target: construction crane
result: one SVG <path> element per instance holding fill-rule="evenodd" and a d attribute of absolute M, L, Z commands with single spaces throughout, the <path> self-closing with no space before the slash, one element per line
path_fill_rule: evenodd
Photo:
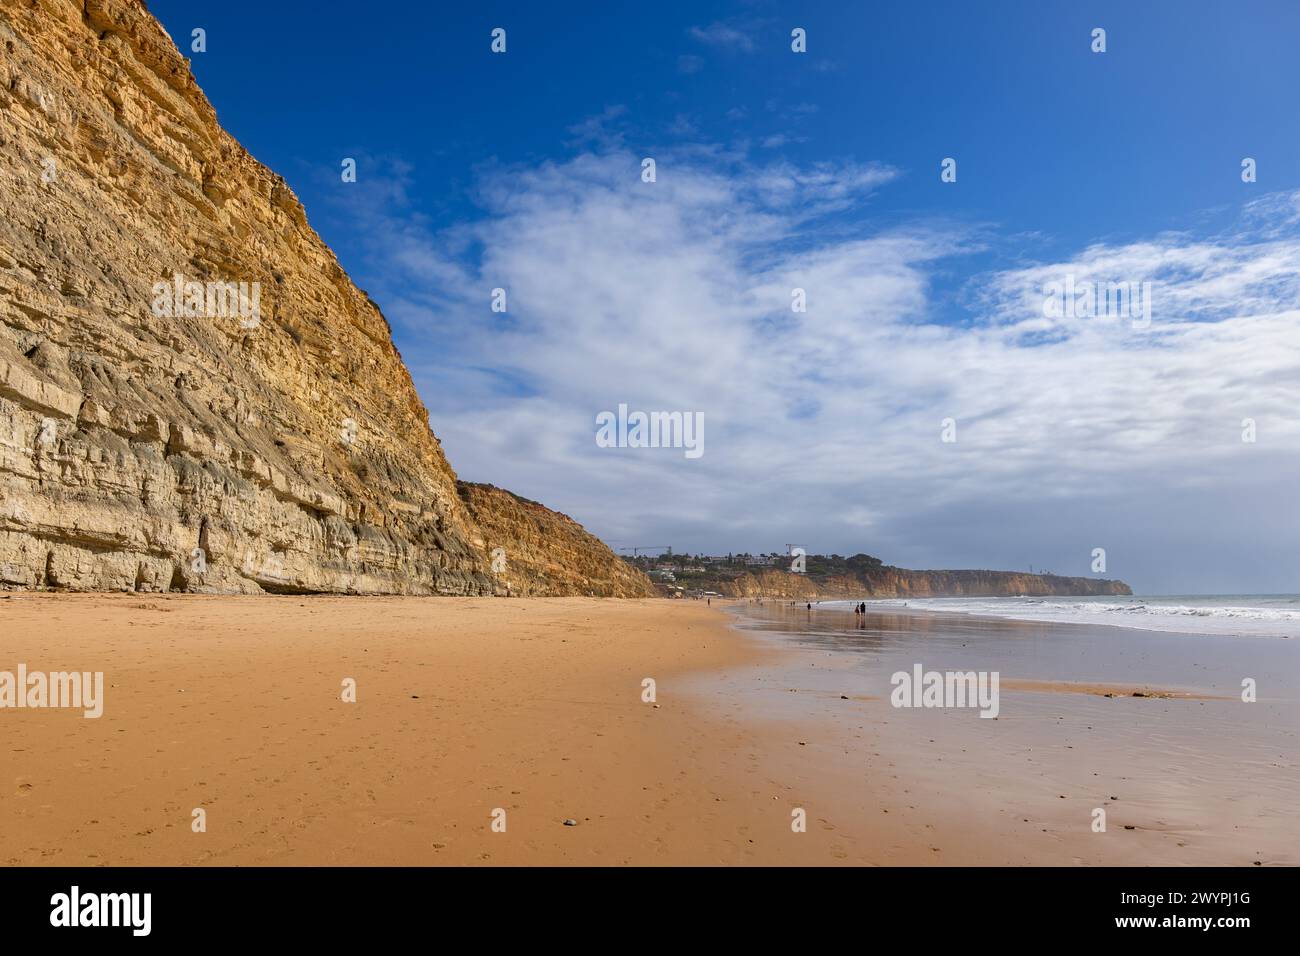
<path fill-rule="evenodd" d="M 624 552 L 631 551 L 634 557 L 639 557 L 641 552 L 652 552 L 672 554 L 672 550 L 671 546 L 638 546 L 634 547 L 625 547 L 617 549 Z"/>

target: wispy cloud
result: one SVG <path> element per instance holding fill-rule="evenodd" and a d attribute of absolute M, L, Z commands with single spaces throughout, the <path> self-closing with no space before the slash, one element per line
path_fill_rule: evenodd
<path fill-rule="evenodd" d="M 985 241 L 972 227 L 929 221 L 879 229 L 870 217 L 871 197 L 899 174 L 886 166 L 848 161 L 801 166 L 701 148 L 658 155 L 657 183 L 641 182 L 639 155 L 611 147 L 540 165 L 489 170 L 480 186 L 481 218 L 436 231 L 399 206 L 393 190 L 355 219 L 374 249 L 366 281 L 405 333 L 404 347 L 455 468 L 472 478 L 489 478 L 570 512 L 607 537 L 676 540 L 679 546 L 767 548 L 798 540 L 817 550 L 868 550 L 916 565 L 1046 566 L 1084 574 L 1092 546 L 1108 547 L 1115 574 L 1141 568 L 1150 587 L 1165 581 L 1150 554 L 1153 534 L 1164 553 L 1180 549 L 1170 581 L 1195 577 L 1194 549 L 1217 548 L 1214 565 L 1268 563 L 1279 576 L 1299 572 L 1290 542 L 1300 530 L 1289 491 L 1300 459 L 1300 241 L 1293 195 L 1247 206 L 1236 229 L 1217 235 L 1164 234 L 1122 245 L 1093 245 L 1066 259 L 970 276 L 965 297 L 972 310 L 963 324 L 939 319 L 931 281 Z M 593 416 L 622 402 L 641 408 L 702 410 L 708 426 L 707 454 L 700 460 L 595 447 Z M 1043 287 L 1067 274 L 1079 280 L 1153 282 L 1153 314 L 1144 331 L 1105 319 L 1045 317 Z M 508 290 L 509 313 L 489 312 L 490 289 Z M 1258 421 L 1258 443 L 1240 441 L 1244 418 Z M 939 441 L 944 418 L 956 419 L 958 442 Z M 807 312 L 791 311 L 793 289 L 805 290 Z"/>
<path fill-rule="evenodd" d="M 735 22 L 718 21 L 704 26 L 691 26 L 688 31 L 691 37 L 700 42 L 715 47 L 750 52 L 756 49 L 752 26 L 743 26 Z"/>
<path fill-rule="evenodd" d="M 620 146 L 624 137 L 617 127 L 617 122 L 627 115 L 627 107 L 622 104 L 614 104 L 606 107 L 601 113 L 589 116 L 567 128 L 572 138 L 567 145 L 574 147 L 588 147 L 594 145 L 608 148 Z"/>

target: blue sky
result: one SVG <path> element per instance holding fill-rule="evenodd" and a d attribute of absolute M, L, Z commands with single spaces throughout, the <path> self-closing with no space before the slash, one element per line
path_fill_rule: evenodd
<path fill-rule="evenodd" d="M 812 551 L 868 551 L 903 566 L 1041 567 L 1088 574 L 1092 547 L 1107 547 L 1110 573 L 1145 591 L 1298 591 L 1290 485 L 1295 472 L 1297 227 L 1300 145 L 1294 98 L 1300 86 L 1300 5 L 1285 2 L 809 4 L 476 4 L 463 11 L 427 4 L 153 2 L 149 5 L 185 51 L 193 27 L 207 30 L 207 52 L 192 54 L 195 73 L 229 132 L 292 185 L 349 273 L 384 308 L 455 469 L 566 510 L 614 545 L 673 541 L 678 550 L 772 550 L 796 540 Z M 708 450 L 698 461 L 593 446 L 594 415 L 619 404 L 705 413 Z M 1154 283 L 1157 307 L 1143 335 L 1114 323 L 1045 322 L 1033 298 L 1065 275 L 1098 282 Z M 510 290 L 510 314 L 496 317 L 485 306 L 493 286 Z M 789 288 L 808 288 L 809 315 L 790 318 Z M 659 182 L 638 191 L 643 156 L 659 163 Z M 341 183 L 338 163 L 357 157 L 358 182 Z M 790 52 L 790 30 L 807 29 L 808 54 Z M 944 417 L 959 423 L 955 445 L 937 441 Z M 489 52 L 492 28 L 507 29 L 507 54 Z M 939 181 L 942 158 L 957 159 L 957 183 Z M 1240 442 L 1244 417 L 1259 422 L 1258 442 Z M 1257 160 L 1258 182 L 1241 182 L 1242 157 Z M 1106 53 L 1090 51 L 1092 28 L 1106 29 Z"/>

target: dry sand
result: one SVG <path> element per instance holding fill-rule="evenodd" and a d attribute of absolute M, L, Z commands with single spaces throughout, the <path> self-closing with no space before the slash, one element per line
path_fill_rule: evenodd
<path fill-rule="evenodd" d="M 1158 805 L 1118 803 L 1113 838 L 1100 839 L 1085 825 L 1092 796 L 1058 800 L 1055 779 L 1095 778 L 1112 759 L 1093 750 L 1082 763 L 1056 720 L 1043 722 L 1042 740 L 1062 766 L 1036 764 L 998 738 L 921 734 L 877 698 L 853 692 L 848 657 L 777 647 L 733 628 L 718 604 L 661 600 L 147 596 L 0 594 L 0 671 L 104 671 L 106 700 L 99 720 L 68 710 L 0 709 L 0 865 L 1013 864 L 1235 862 L 1251 860 L 1255 844 L 1164 826 Z M 1082 700 L 1077 688 L 1030 681 L 1025 690 Z M 645 677 L 657 681 L 657 707 L 641 700 Z M 807 811 L 806 833 L 792 832 L 792 810 Z M 195 808 L 206 811 L 206 833 L 192 832 Z M 356 703 L 341 699 L 346 678 L 356 680 Z M 490 828 L 497 808 L 506 810 L 504 834 Z M 1229 819 L 1214 809 L 1197 819 Z"/>
<path fill-rule="evenodd" d="M 679 675 L 743 665 L 759 653 L 720 614 L 697 603 L 584 599 L 533 600 L 12 594 L 0 598 L 0 670 L 105 671 L 106 702 L 99 720 L 64 710 L 0 710 L 0 862 L 10 865 L 347 864 L 676 864 L 865 862 L 866 852 L 810 812 L 807 834 L 792 833 L 789 781 L 774 778 L 758 756 L 799 745 L 686 701 L 674 688 Z M 656 679 L 658 708 L 641 700 L 646 676 Z M 342 701 L 343 679 L 356 679 L 357 703 Z M 191 832 L 194 808 L 206 810 L 206 833 Z M 490 830 L 494 809 L 506 810 L 506 833 Z"/>

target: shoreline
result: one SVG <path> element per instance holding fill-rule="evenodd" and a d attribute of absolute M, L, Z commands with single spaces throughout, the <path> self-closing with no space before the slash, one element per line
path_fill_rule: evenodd
<path fill-rule="evenodd" d="M 885 827 L 873 838 L 890 851 L 885 863 L 917 863 L 917 836 L 930 839 L 934 863 L 953 865 L 1294 865 L 1300 862 L 1300 839 L 1290 809 L 1300 778 L 1288 759 L 1300 722 L 1297 718 L 1292 644 L 1198 635 L 1198 654 L 1190 658 L 1181 635 L 1132 629 L 1122 641 L 1117 630 L 923 612 L 903 616 L 878 610 L 859 623 L 848 606 L 836 613 L 806 614 L 803 608 L 737 608 L 737 621 L 765 643 L 798 651 L 797 666 L 775 667 L 765 694 L 738 682 L 728 689 L 754 713 L 801 717 L 840 782 L 832 790 L 844 807 L 837 815 L 870 824 L 873 813 L 910 814 L 912 841 Z M 915 667 L 1002 672 L 1001 712 L 995 720 L 980 720 L 972 709 L 891 707 L 891 673 Z M 1258 703 L 1246 705 L 1236 681 L 1240 674 L 1261 675 Z M 1098 810 L 1104 810 L 1110 829 L 1099 833 L 1090 826 Z"/>
<path fill-rule="evenodd" d="M 986 596 L 955 595 L 942 597 L 920 596 L 880 598 L 830 598 L 812 599 L 813 611 L 819 604 L 845 605 L 841 607 L 822 607 L 821 610 L 839 612 L 851 611 L 850 605 L 865 601 L 869 613 L 880 614 L 892 613 L 939 616 L 1041 626 L 1069 628 L 1087 628 L 1098 627 L 1160 635 L 1178 635 L 1190 638 L 1223 637 L 1268 640 L 1291 640 L 1291 635 L 1242 629 L 1218 631 L 1155 625 L 1138 621 L 1117 622 L 1104 620 L 1063 620 L 1047 617 L 1019 616 L 941 607 L 918 607 L 907 604 L 895 605 L 882 603 L 891 601 L 950 600 L 1023 600 L 1025 596 L 990 595 Z M 1123 597 L 1149 601 L 1156 596 L 1055 595 L 1034 598 L 1040 600 L 1063 599 L 1083 600 L 1089 598 Z M 766 606 L 763 602 L 771 602 L 772 607 L 789 606 L 789 599 L 747 598 L 725 599 L 737 604 L 754 604 Z M 792 603 L 801 609 L 807 601 L 800 600 Z M 1272 595 L 1240 595 L 1240 597 L 1268 597 Z M 1203 620 L 1201 616 L 1189 615 L 1192 620 Z"/>

